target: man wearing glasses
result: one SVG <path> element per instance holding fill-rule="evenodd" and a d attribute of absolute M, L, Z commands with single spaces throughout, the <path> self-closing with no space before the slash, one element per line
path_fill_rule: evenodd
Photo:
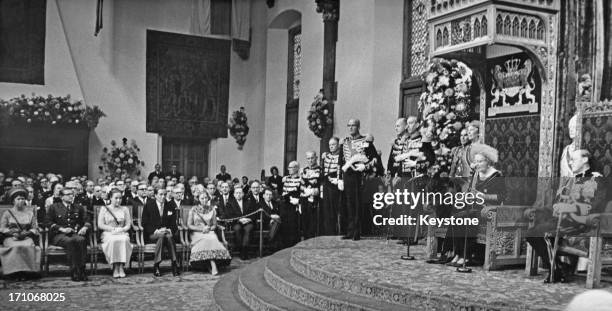
<path fill-rule="evenodd" d="M 70 265 L 71 279 L 74 281 L 88 281 L 85 271 L 85 262 L 87 254 L 87 240 L 86 235 L 91 226 L 86 208 L 74 203 L 74 193 L 72 189 L 68 188 L 64 188 L 61 192 L 61 202 L 51 205 L 47 211 L 46 220 L 46 226 L 49 228 L 51 244 L 59 246 L 65 249 L 68 261 Z"/>

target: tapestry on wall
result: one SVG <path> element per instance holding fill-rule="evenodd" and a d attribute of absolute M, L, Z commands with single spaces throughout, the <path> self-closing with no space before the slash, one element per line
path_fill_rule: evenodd
<path fill-rule="evenodd" d="M 146 96 L 147 103 L 146 130 L 168 137 L 207 138 L 227 137 L 230 55 L 230 41 L 164 32 L 148 30 L 147 35 Z"/>
<path fill-rule="evenodd" d="M 534 202 L 536 194 L 539 151 L 539 131 L 540 125 L 539 116 L 525 116 L 521 117 L 516 117 L 492 119 L 486 120 L 485 133 L 485 143 L 495 147 L 499 152 L 499 162 L 495 164 L 495 168 L 501 171 L 506 178 L 507 194 L 505 204 L 530 204 Z M 513 194 L 520 193 L 525 195 L 511 195 Z"/>
<path fill-rule="evenodd" d="M 526 53 L 519 53 L 491 59 L 487 61 L 488 82 L 486 80 L 487 100 L 487 106 L 486 117 L 497 117 L 512 116 L 539 113 L 541 98 L 541 82 L 538 70 L 534 63 Z"/>
<path fill-rule="evenodd" d="M 592 162 L 595 166 L 594 169 L 603 175 L 608 183 L 612 186 L 612 117 L 608 116 L 591 116 L 583 118 L 582 131 L 582 144 L 592 155 Z M 612 194 L 608 192 L 608 197 L 612 199 Z"/>
<path fill-rule="evenodd" d="M 46 24 L 46 0 L 0 0 L 0 82 L 34 84 L 44 85 L 45 38 Z"/>

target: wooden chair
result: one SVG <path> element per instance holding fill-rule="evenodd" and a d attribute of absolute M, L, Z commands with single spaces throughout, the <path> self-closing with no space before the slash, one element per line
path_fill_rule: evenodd
<path fill-rule="evenodd" d="M 42 240 L 43 242 L 42 235 L 42 230 L 40 226 L 40 224 L 37 229 L 39 230 L 39 238 L 37 242 L 37 247 L 38 245 L 41 249 L 41 254 L 42 258 L 41 259 L 41 271 L 43 270 L 44 264 L 44 255 L 43 257 L 42 254 L 44 254 L 44 250 Z M 0 205 L 0 216 L 2 216 L 5 212 L 14 207 L 11 205 Z M 37 211 L 36 209 L 32 209 L 35 219 L 37 216 Z M 2 245 L 2 241 L 0 239 L 0 246 Z"/>
<path fill-rule="evenodd" d="M 137 242 L 139 265 L 139 273 L 142 273 L 144 269 L 144 260 L 146 254 L 154 254 L 155 250 L 156 244 L 152 243 L 145 243 L 142 221 L 142 216 L 144 208 L 143 204 L 138 206 L 137 229 L 138 229 L 136 233 L 137 238 Z M 184 238 L 181 238 L 181 242 L 175 244 L 175 248 L 177 253 L 177 259 L 182 267 L 185 260 L 185 249 L 186 247 L 183 243 Z M 180 217 L 177 217 L 177 224 L 179 232 L 179 237 L 182 237 L 184 235 L 183 228 L 180 224 Z"/>
<path fill-rule="evenodd" d="M 49 257 L 67 256 L 64 248 L 60 246 L 54 245 L 49 244 L 49 230 L 50 229 L 46 228 L 41 229 L 41 239 L 43 242 L 43 250 L 42 254 L 45 267 L 44 271 L 47 276 L 49 272 Z M 90 230 L 87 235 L 87 255 L 89 256 L 90 270 L 94 274 L 94 257 L 96 253 L 95 240 L 92 230 Z M 97 223 L 97 215 L 93 215 L 91 220 L 93 229 L 93 223 Z"/>
<path fill-rule="evenodd" d="M 100 210 L 104 206 L 94 206 L 94 212 L 96 220 L 92 225 L 93 227 L 94 246 L 92 250 L 93 254 L 93 274 L 97 274 L 98 254 L 103 254 L 103 252 L 100 244 L 101 242 L 101 231 L 98 227 L 97 218 L 99 214 Z M 134 238 L 132 243 L 133 251 L 132 255 L 136 254 L 137 260 L 141 257 L 137 254 L 140 254 L 140 246 L 137 242 L 138 231 L 141 229 L 135 224 L 135 221 L 132 217 L 132 229 L 135 233 Z M 130 258 L 129 267 L 132 270 L 132 261 Z M 131 213 L 132 206 L 126 206 Z M 138 261 L 139 267 L 140 269 L 140 261 Z"/>
<path fill-rule="evenodd" d="M 183 271 L 188 271 L 190 267 L 190 263 L 189 261 L 191 250 L 191 242 L 190 233 L 187 225 L 189 212 L 192 206 L 181 206 L 178 217 L 179 221 L 179 225 L 182 229 L 181 242 L 185 245 L 184 249 L 183 258 L 185 258 L 185 262 L 183 266 Z M 227 249 L 228 243 L 225 238 L 225 232 L 226 228 L 224 226 L 217 224 L 217 232 L 220 238 L 220 242 L 224 244 Z"/>
<path fill-rule="evenodd" d="M 482 268 L 488 271 L 498 269 L 504 266 L 521 264 L 525 264 L 526 256 L 526 252 L 522 249 L 525 244 L 524 239 L 524 233 L 527 229 L 529 225 L 529 220 L 523 217 L 524 211 L 531 206 L 500 205 L 498 206 L 488 206 L 483 209 L 479 218 L 479 230 L 477 236 L 477 244 L 485 244 L 485 261 Z M 429 226 L 427 232 L 427 243 L 426 250 L 431 259 L 437 255 L 437 238 L 445 238 L 447 227 L 435 227 Z"/>

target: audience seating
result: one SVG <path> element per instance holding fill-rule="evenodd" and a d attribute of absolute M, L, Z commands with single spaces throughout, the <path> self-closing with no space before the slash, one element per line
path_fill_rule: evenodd
<path fill-rule="evenodd" d="M 92 269 L 93 274 L 97 274 L 98 255 L 100 254 L 104 257 L 100 242 L 101 244 L 101 235 L 102 231 L 98 227 L 98 223 L 97 221 L 100 210 L 104 206 L 94 206 L 94 214 L 92 226 L 93 227 L 94 247 L 92 250 L 93 254 L 93 271 Z M 137 233 L 140 229 L 133 221 L 132 224 L 132 229 L 136 234 L 131 236 L 131 242 L 133 249 L 132 256 L 136 255 L 138 260 L 140 252 L 140 245 L 136 241 Z M 132 270 L 132 261 L 130 258 L 129 267 Z M 131 206 L 126 206 L 131 214 Z M 140 269 L 140 261 L 138 261 L 139 266 Z"/>
<path fill-rule="evenodd" d="M 145 243 L 142 221 L 142 215 L 144 207 L 143 205 L 139 205 L 138 209 L 137 226 L 136 232 L 139 266 L 139 273 L 142 273 L 144 270 L 144 260 L 146 254 L 154 254 L 155 250 L 156 244 L 152 243 Z M 187 246 L 182 243 L 182 241 L 175 244 L 175 248 L 177 253 L 177 259 L 182 268 L 185 261 L 185 249 Z M 180 231 L 183 231 L 179 219 L 181 217 L 177 217 L 177 224 Z M 179 235 L 180 237 L 183 233 L 179 231 Z M 167 252 L 164 248 L 163 252 L 166 253 Z"/>
<path fill-rule="evenodd" d="M 41 253 L 44 253 L 42 234 L 42 228 L 39 223 L 38 229 L 40 233 L 38 241 L 35 241 L 37 244 L 41 249 Z M 5 212 L 13 207 L 13 205 L 0 205 L 0 216 L 2 216 Z M 41 261 L 41 272 L 44 266 L 44 260 L 45 256 L 42 256 Z M 37 210 L 33 208 L 34 217 L 37 217 Z M 0 239 L 0 246 L 2 245 L 2 241 Z"/>

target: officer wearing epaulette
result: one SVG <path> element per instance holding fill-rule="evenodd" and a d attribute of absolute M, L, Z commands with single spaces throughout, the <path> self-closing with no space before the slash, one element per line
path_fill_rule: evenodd
<path fill-rule="evenodd" d="M 283 243 L 286 247 L 290 247 L 296 244 L 300 240 L 299 227 L 299 219 L 301 212 L 300 203 L 302 180 L 299 171 L 299 165 L 297 161 L 291 161 L 288 166 L 288 175 L 283 177 L 282 181 L 281 210 L 280 218 L 284 221 L 285 225 L 281 227 L 281 230 L 283 238 Z"/>
<path fill-rule="evenodd" d="M 570 260 L 569 264 L 562 263 L 559 254 L 555 254 L 555 235 L 558 235 L 558 245 L 565 245 L 571 247 L 580 248 L 589 232 L 593 229 L 595 214 L 606 212 L 606 191 L 602 175 L 592 170 L 589 162 L 591 155 L 589 151 L 583 149 L 572 152 L 570 165 L 575 178 L 568 178 L 565 183 L 559 189 L 556 202 L 551 210 L 545 206 L 525 211 L 528 215 L 535 214 L 535 226 L 528 230 L 526 240 L 533 248 L 537 255 L 541 257 L 544 263 L 552 265 L 548 275 L 544 282 L 569 282 L 569 274 L 574 271 L 578 260 L 578 256 L 565 254 Z M 551 259 L 552 254 L 554 258 L 554 263 Z"/>
<path fill-rule="evenodd" d="M 320 201 L 320 190 L 323 173 L 322 168 L 318 165 L 316 152 L 312 151 L 308 151 L 306 154 L 306 158 L 308 165 L 302 169 L 301 174 L 302 182 L 301 191 L 302 213 L 302 226 L 303 234 L 306 239 L 319 235 L 320 227 L 320 209 L 319 205 Z"/>
<path fill-rule="evenodd" d="M 70 263 L 71 279 L 74 281 L 88 281 L 85 271 L 85 263 L 87 252 L 87 240 L 86 235 L 91 227 L 88 213 L 84 207 L 74 203 L 74 193 L 72 189 L 68 188 L 64 188 L 61 192 L 61 198 L 62 202 L 51 205 L 48 209 L 46 217 L 46 225 L 49 230 L 51 244 L 63 247 L 65 249 L 68 261 Z"/>
<path fill-rule="evenodd" d="M 468 124 L 466 129 L 462 130 L 460 134 L 460 138 L 461 146 L 453 148 L 452 153 L 451 166 L 449 174 L 456 186 L 457 190 L 466 190 L 470 179 L 473 174 L 472 164 L 473 160 L 470 155 L 471 153 L 472 144 L 475 144 L 479 142 L 480 138 L 479 130 L 480 130 L 480 121 L 473 121 Z"/>
<path fill-rule="evenodd" d="M 341 229 L 340 222 L 340 209 L 341 195 L 342 193 L 338 187 L 338 181 L 342 179 L 342 170 L 339 169 L 339 157 L 340 153 L 338 148 L 339 140 L 336 136 L 329 139 L 329 151 L 322 154 L 323 173 L 322 192 L 321 206 L 320 231 L 321 235 L 334 235 L 339 233 Z"/>
<path fill-rule="evenodd" d="M 406 189 L 411 192 L 417 192 L 424 191 L 427 186 L 429 179 L 427 172 L 429 167 L 433 164 L 435 157 L 433 149 L 430 142 L 424 141 L 420 131 L 420 124 L 415 116 L 411 116 L 406 119 L 405 133 L 406 137 L 401 152 L 393 157 L 392 162 L 395 167 L 394 190 L 399 189 L 402 191 Z M 413 207 L 402 205 L 393 208 L 392 213 L 393 217 L 401 215 L 409 215 L 415 217 L 421 212 L 422 206 Z M 394 226 L 396 236 L 406 239 L 413 237 L 417 234 L 416 227 L 398 226 Z M 401 119 L 397 121 L 400 123 L 399 130 L 396 123 L 396 131 L 401 131 Z"/>
<path fill-rule="evenodd" d="M 359 240 L 361 233 L 361 213 L 363 208 L 369 208 L 362 205 L 364 201 L 362 195 L 364 192 L 364 180 L 366 175 L 374 171 L 376 166 L 381 166 L 377 161 L 378 155 L 373 143 L 367 140 L 366 136 L 360 134 L 360 121 L 357 119 L 350 119 L 347 125 L 349 130 L 349 136 L 342 140 L 341 154 L 339 155 L 343 179 L 339 183 L 340 189 L 344 189 L 346 202 L 347 232 L 343 239 L 348 239 Z"/>

